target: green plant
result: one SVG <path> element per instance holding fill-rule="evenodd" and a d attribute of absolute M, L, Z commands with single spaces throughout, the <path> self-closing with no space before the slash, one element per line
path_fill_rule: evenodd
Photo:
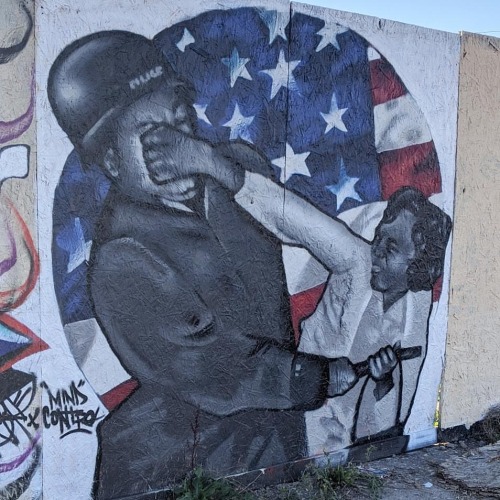
<path fill-rule="evenodd" d="M 383 486 L 383 482 L 381 478 L 372 474 L 365 474 L 367 481 L 367 487 L 371 498 L 375 500 L 380 498 L 382 491 Z"/>
<path fill-rule="evenodd" d="M 371 461 L 372 454 L 376 451 L 377 451 L 377 446 L 373 445 L 375 444 L 371 444 L 367 447 L 366 451 L 365 458 L 367 462 Z"/>
<path fill-rule="evenodd" d="M 434 427 L 439 429 L 440 425 L 441 415 L 440 413 L 441 395 L 441 385 L 439 385 L 437 398 L 436 407 L 434 415 Z"/>
<path fill-rule="evenodd" d="M 310 484 L 316 493 L 315 498 L 322 500 L 333 499 L 338 498 L 339 490 L 347 486 L 352 486 L 355 482 L 356 472 L 355 468 L 349 465 L 345 466 L 332 466 L 328 465 L 325 467 L 309 467 L 305 473 L 305 481 Z"/>
<path fill-rule="evenodd" d="M 251 500 L 255 497 L 234 483 L 227 479 L 214 479 L 204 471 L 201 467 L 197 467 L 193 471 L 182 483 L 180 487 L 174 491 L 174 498 L 177 500 Z"/>
<path fill-rule="evenodd" d="M 324 470 L 324 474 L 323 481 L 326 482 L 335 488 L 336 487 L 353 486 L 358 478 L 360 472 L 355 467 L 351 465 L 341 466 L 326 468 Z"/>
<path fill-rule="evenodd" d="M 382 488 L 382 480 L 378 477 L 360 470 L 360 469 L 352 464 L 341 466 L 309 467 L 304 474 L 303 481 L 311 486 L 315 493 L 314 498 L 318 500 L 336 500 L 352 498 L 355 490 L 359 492 L 364 490 L 370 498 L 375 499 L 379 498 Z"/>
<path fill-rule="evenodd" d="M 281 485 L 278 489 L 278 495 L 277 500 L 301 500 L 298 494 L 295 490 L 294 492 L 293 486 L 287 485 Z"/>

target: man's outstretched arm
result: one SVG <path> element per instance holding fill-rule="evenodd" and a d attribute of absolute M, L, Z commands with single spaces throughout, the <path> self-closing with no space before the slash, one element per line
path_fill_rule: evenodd
<path fill-rule="evenodd" d="M 366 255 L 369 251 L 369 244 L 351 232 L 344 223 L 323 213 L 311 204 L 302 198 L 262 175 L 246 171 L 244 185 L 235 195 L 236 202 L 265 227 L 276 235 L 285 243 L 301 246 L 305 248 L 328 269 L 336 273 L 341 273 L 354 269 L 363 258 L 366 262 Z"/>

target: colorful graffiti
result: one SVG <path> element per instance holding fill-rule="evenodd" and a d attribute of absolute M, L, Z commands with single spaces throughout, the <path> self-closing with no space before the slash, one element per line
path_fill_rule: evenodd
<path fill-rule="evenodd" d="M 111 412 L 97 426 L 99 450 L 95 476 L 95 498 L 115 498 L 170 486 L 199 464 L 219 475 L 240 472 L 300 459 L 313 453 L 312 436 L 321 435 L 321 449 L 326 452 L 397 438 L 400 452 L 406 448 L 405 426 L 412 408 L 428 346 L 428 326 L 433 300 L 437 300 L 452 219 L 428 199 L 441 191 L 440 167 L 432 135 L 421 110 L 392 66 L 377 49 L 353 29 L 320 17 L 297 12 L 248 8 L 207 11 L 160 31 L 153 39 L 127 31 L 101 31 L 76 39 L 62 50 L 49 70 L 48 97 L 57 122 L 73 145 L 55 190 L 52 247 L 55 290 L 68 343 L 80 368 Z"/>
<path fill-rule="evenodd" d="M 0 104 L 0 144 L 16 139 L 27 131 L 33 119 L 35 104 L 34 59 L 32 52 L 33 10 L 35 2 L 28 0 L 5 0 L 2 6 L 2 19 L 0 23 L 0 81 L 7 95 L 2 98 L 3 104 Z M 20 61 L 22 52 L 32 60 L 28 62 L 30 74 L 19 74 L 26 70 L 24 61 Z M 27 82 L 23 85 L 18 85 L 20 81 Z M 5 116 L 13 116 L 8 121 Z"/>
<path fill-rule="evenodd" d="M 0 375 L 2 391 L 0 398 L 0 454 L 2 461 L 0 465 L 0 490 L 2 497 L 13 499 L 19 498 L 29 487 L 34 474 L 39 471 L 41 455 L 39 405 L 36 376 L 32 373 L 13 369 L 14 365 L 29 356 L 47 349 L 47 345 L 27 327 L 5 312 L 13 310 L 23 303 L 33 288 L 38 276 L 38 257 L 29 233 L 24 222 L 10 202 L 6 210 L 2 211 L 2 230 L 4 237 L 3 259 L 0 265 L 1 272 L 0 281 L 2 285 L 0 296 L 1 303 L 0 328 Z"/>
<path fill-rule="evenodd" d="M 2 5 L 2 18 L 0 22 L 0 149 L 0 373 L 1 384 L 0 411 L 0 497 L 8 499 L 16 499 L 26 495 L 36 499 L 41 493 L 40 481 L 32 489 L 34 476 L 40 475 L 41 463 L 41 436 L 39 412 L 40 397 L 34 365 L 26 365 L 27 358 L 46 349 L 47 344 L 27 326 L 16 318 L 18 309 L 26 302 L 36 283 L 39 275 L 39 259 L 29 227 L 31 220 L 27 223 L 24 216 L 35 214 L 33 190 L 34 169 L 33 160 L 34 139 L 30 130 L 34 115 L 35 104 L 33 18 L 34 3 L 30 1 L 6 0 Z M 16 185 L 16 179 L 23 180 Z"/>
<path fill-rule="evenodd" d="M 0 452 L 2 460 L 0 467 L 0 490 L 3 497 L 11 499 L 19 498 L 29 487 L 34 474 L 39 470 L 41 456 L 39 406 L 36 376 L 32 373 L 16 370 L 11 366 L 24 358 L 47 348 L 46 344 L 25 326 L 4 313 L 0 318 L 1 353 L 0 362 L 0 375 L 2 391 L 0 398 Z M 33 495 L 38 495 L 34 490 Z"/>

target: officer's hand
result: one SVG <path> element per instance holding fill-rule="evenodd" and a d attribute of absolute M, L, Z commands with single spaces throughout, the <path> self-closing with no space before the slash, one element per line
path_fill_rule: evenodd
<path fill-rule="evenodd" d="M 329 361 L 329 377 L 328 396 L 332 397 L 344 394 L 354 386 L 358 382 L 358 377 L 354 369 L 353 365 L 347 357 L 334 359 Z"/>
<path fill-rule="evenodd" d="M 211 167 L 213 160 L 212 147 L 206 142 L 199 140 L 165 124 L 158 124 L 149 129 L 141 135 L 141 140 L 144 160 L 150 176 L 154 183 L 163 184 L 177 178 L 198 174 L 210 174 Z"/>
<path fill-rule="evenodd" d="M 383 347 L 374 355 L 369 357 L 368 359 L 370 375 L 374 380 L 378 381 L 382 380 L 393 371 L 398 362 L 397 356 L 394 349 L 390 346 Z"/>

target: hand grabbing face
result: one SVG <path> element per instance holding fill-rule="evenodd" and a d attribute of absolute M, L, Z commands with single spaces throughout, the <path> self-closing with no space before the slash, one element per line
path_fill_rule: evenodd
<path fill-rule="evenodd" d="M 176 86 L 166 86 L 139 99 L 122 111 L 115 119 L 114 126 L 115 130 L 113 143 L 104 156 L 104 167 L 118 190 L 132 200 L 158 205 L 169 205 L 173 202 L 183 202 L 195 196 L 197 188 L 194 165 L 200 166 L 202 156 L 208 157 L 209 145 L 192 137 L 192 116 L 194 110 L 181 91 L 176 91 Z"/>
<path fill-rule="evenodd" d="M 141 135 L 141 140 L 145 164 L 151 179 L 157 185 L 167 184 L 175 180 L 199 174 L 209 174 L 208 166 L 211 155 L 211 147 L 205 142 L 199 140 L 164 123 L 153 125 Z"/>

